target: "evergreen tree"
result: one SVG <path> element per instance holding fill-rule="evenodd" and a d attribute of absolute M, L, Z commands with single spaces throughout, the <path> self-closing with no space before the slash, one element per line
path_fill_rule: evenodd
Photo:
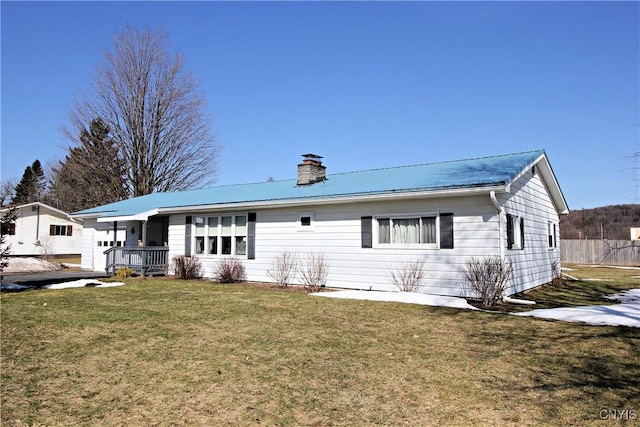
<path fill-rule="evenodd" d="M 7 245 L 5 242 L 6 236 L 10 234 L 11 227 L 14 222 L 16 218 L 14 209 L 7 209 L 4 213 L 0 219 L 0 272 L 2 272 L 9 262 L 8 261 L 10 253 L 11 245 Z"/>
<path fill-rule="evenodd" d="M 83 129 L 80 133 L 78 146 L 69 148 L 69 154 L 52 171 L 52 175 L 50 196 L 51 204 L 64 211 L 73 212 L 91 207 L 125 199 L 127 195 L 124 179 L 124 164 L 119 154 L 118 149 L 110 135 L 110 129 L 100 117 L 91 121 L 89 129 Z"/>
<path fill-rule="evenodd" d="M 12 202 L 15 204 L 24 204 L 43 200 L 46 190 L 46 182 L 45 175 L 39 160 L 36 159 L 31 166 L 27 166 L 20 181 L 16 187 L 14 196 Z"/>

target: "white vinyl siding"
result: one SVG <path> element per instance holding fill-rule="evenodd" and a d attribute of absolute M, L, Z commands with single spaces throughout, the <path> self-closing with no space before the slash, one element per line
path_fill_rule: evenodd
<path fill-rule="evenodd" d="M 560 253 L 558 245 L 554 248 L 549 248 L 549 223 L 559 223 L 559 218 L 552 201 L 543 182 L 538 174 L 530 170 L 524 174 L 510 186 L 510 193 L 503 194 L 499 199 L 504 206 L 506 212 L 525 219 L 525 250 L 507 250 L 506 257 L 514 264 L 514 274 L 509 286 L 508 293 L 512 294 L 552 281 L 554 273 L 552 267 L 554 262 L 560 263 Z M 504 235 L 504 241 L 508 238 Z"/>
<path fill-rule="evenodd" d="M 498 216 L 488 196 L 477 197 L 385 202 L 318 206 L 314 209 L 313 222 L 313 232 L 307 233 L 299 231 L 300 210 L 293 208 L 262 209 L 257 211 L 256 228 L 256 260 L 241 259 L 246 268 L 248 280 L 270 282 L 267 272 L 276 256 L 284 251 L 297 254 L 300 261 L 304 261 L 309 253 L 323 254 L 330 266 L 327 286 L 357 289 L 397 290 L 390 282 L 389 271 L 408 261 L 424 259 L 428 285 L 424 292 L 453 295 L 459 294 L 459 279 L 466 259 L 478 253 L 498 254 Z M 416 245 L 400 250 L 396 247 L 380 245 L 372 250 L 361 248 L 361 216 L 371 216 L 375 218 L 389 218 L 402 216 L 417 218 L 436 218 L 432 212 L 450 212 L 454 213 L 455 249 L 435 250 L 428 245 Z M 173 243 L 184 248 L 184 215 L 171 216 L 169 235 L 171 249 L 170 258 L 179 253 Z M 212 277 L 218 258 L 205 255 L 199 255 L 205 276 Z M 206 217 L 224 214 L 213 212 L 202 216 Z"/>
<path fill-rule="evenodd" d="M 29 205 L 16 208 L 15 234 L 6 235 L 6 243 L 11 246 L 10 251 L 11 255 L 42 255 L 44 251 L 51 251 L 54 255 L 81 254 L 83 245 L 82 234 L 83 226 L 81 222 L 75 222 L 55 210 L 50 209 L 43 205 Z"/>

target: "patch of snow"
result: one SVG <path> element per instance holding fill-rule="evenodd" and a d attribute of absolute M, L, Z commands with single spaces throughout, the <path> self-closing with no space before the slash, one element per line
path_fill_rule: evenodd
<path fill-rule="evenodd" d="M 540 309 L 527 312 L 517 313 L 512 314 L 522 316 L 529 316 L 538 318 L 559 320 L 573 322 L 582 322 L 594 325 L 627 326 L 636 327 L 640 327 L 640 303 L 621 303 L 623 304 L 592 306 L 568 307 L 549 309 Z"/>
<path fill-rule="evenodd" d="M 81 268 L 81 264 L 73 263 L 62 263 L 61 266 L 65 268 Z"/>
<path fill-rule="evenodd" d="M 393 292 L 373 291 L 345 290 L 347 291 L 325 292 L 314 293 L 310 295 L 334 298 L 339 298 L 361 300 L 397 302 L 434 306 L 438 306 L 464 309 L 477 310 L 477 308 L 467 303 L 464 298 L 432 295 L 412 292 Z"/>
<path fill-rule="evenodd" d="M 126 283 L 122 282 L 102 282 L 97 280 L 89 279 L 81 279 L 78 280 L 60 283 L 48 285 L 43 286 L 42 288 L 47 289 L 57 289 L 78 288 L 91 286 L 92 287 L 101 287 L 99 288 L 109 287 L 122 286 Z"/>
<path fill-rule="evenodd" d="M 621 304 L 609 305 L 558 308 L 554 309 L 540 309 L 512 314 L 516 315 L 573 322 L 582 322 L 594 325 L 627 326 L 640 327 L 640 289 L 631 289 L 609 297 L 623 302 Z M 418 293 L 347 290 L 343 291 L 314 293 L 310 295 L 316 296 L 362 300 L 397 302 L 465 309 L 479 310 L 472 306 L 463 298 L 431 295 Z"/>
<path fill-rule="evenodd" d="M 8 266 L 4 268 L 4 273 L 38 272 L 55 271 L 60 269 L 60 266 L 44 260 L 43 259 L 26 257 L 11 257 L 8 261 Z"/>
<path fill-rule="evenodd" d="M 617 294 L 609 295 L 605 296 L 606 299 L 617 300 L 623 303 L 640 303 L 640 289 L 628 289 L 630 290 L 623 291 Z"/>

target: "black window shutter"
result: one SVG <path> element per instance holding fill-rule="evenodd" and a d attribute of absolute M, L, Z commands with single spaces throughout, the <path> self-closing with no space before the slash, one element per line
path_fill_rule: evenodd
<path fill-rule="evenodd" d="M 513 245 L 513 223 L 512 216 L 509 214 L 506 215 L 506 219 L 507 243 L 507 247 L 508 249 L 512 249 Z"/>
<path fill-rule="evenodd" d="M 524 249 L 525 245 L 525 240 L 524 223 L 524 219 L 522 218 L 520 218 L 520 227 L 521 245 L 521 249 Z"/>
<path fill-rule="evenodd" d="M 67 228 L 67 234 L 65 235 L 69 236 L 72 236 L 72 231 L 73 229 L 71 225 L 68 225 Z"/>
<path fill-rule="evenodd" d="M 361 248 L 372 248 L 372 216 L 361 217 Z"/>
<path fill-rule="evenodd" d="M 185 256 L 191 256 L 191 244 L 192 222 L 192 216 L 186 216 L 185 223 Z"/>
<path fill-rule="evenodd" d="M 255 259 L 255 235 L 256 217 L 256 213 L 252 213 L 248 213 L 247 230 L 247 259 Z"/>
<path fill-rule="evenodd" d="M 56 226 L 54 225 L 50 225 L 49 235 L 52 236 L 54 236 L 56 231 Z"/>
<path fill-rule="evenodd" d="M 453 218 L 453 213 L 440 213 L 440 249 L 454 249 L 454 241 Z"/>

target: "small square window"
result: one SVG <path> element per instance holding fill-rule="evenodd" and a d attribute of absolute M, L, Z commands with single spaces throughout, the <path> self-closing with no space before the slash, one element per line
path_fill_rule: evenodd
<path fill-rule="evenodd" d="M 300 230 L 311 230 L 313 229 L 314 221 L 314 213 L 312 212 L 306 212 L 304 213 L 298 213 L 298 220 L 297 222 L 299 231 Z"/>
<path fill-rule="evenodd" d="M 315 216 L 314 212 L 298 212 L 298 221 L 297 223 L 298 231 L 314 231 L 314 226 Z"/>

